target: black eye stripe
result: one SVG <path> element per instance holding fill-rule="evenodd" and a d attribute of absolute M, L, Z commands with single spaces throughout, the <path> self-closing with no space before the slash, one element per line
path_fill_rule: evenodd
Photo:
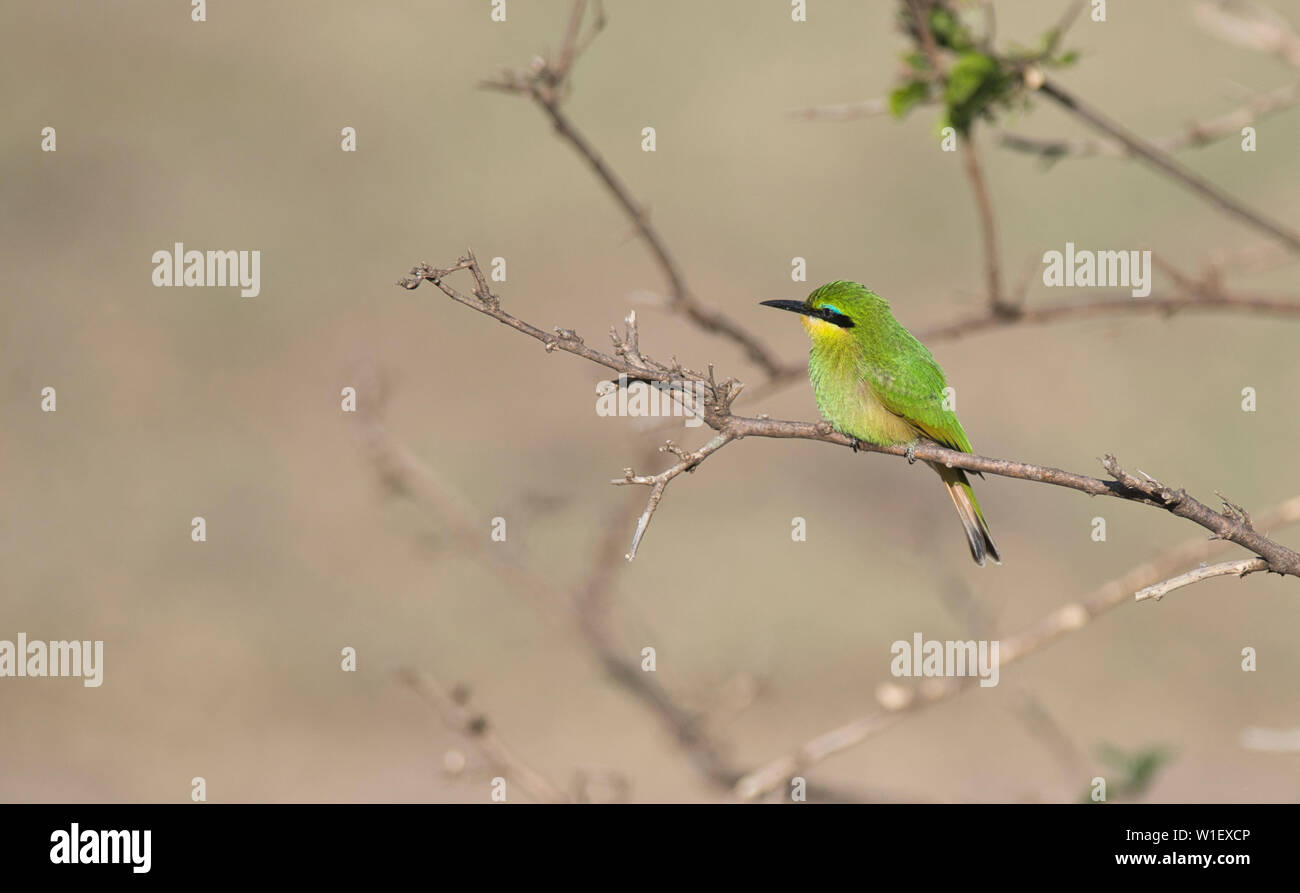
<path fill-rule="evenodd" d="M 852 319 L 846 315 L 835 312 L 826 308 L 819 308 L 814 315 L 823 320 L 843 328 L 850 328 L 854 326 Z"/>

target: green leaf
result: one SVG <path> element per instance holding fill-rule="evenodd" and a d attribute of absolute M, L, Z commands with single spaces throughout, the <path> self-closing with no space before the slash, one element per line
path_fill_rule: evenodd
<path fill-rule="evenodd" d="M 911 81 L 894 89 L 889 96 L 889 108 L 892 116 L 901 119 L 915 106 L 929 99 L 929 85 L 923 81 Z"/>
<path fill-rule="evenodd" d="M 929 26 L 937 44 L 960 52 L 968 50 L 974 46 L 974 42 L 970 30 L 955 13 L 942 7 L 937 7 L 931 11 L 929 19 Z"/>
<path fill-rule="evenodd" d="M 960 56 L 950 70 L 945 95 L 945 100 L 951 104 L 968 103 L 998 70 L 997 62 L 984 54 L 971 51 Z"/>
<path fill-rule="evenodd" d="M 978 117 L 991 117 L 990 105 L 996 101 L 1006 101 L 1013 84 L 996 60 L 978 51 L 961 54 L 950 69 L 944 95 L 949 123 L 965 135 Z"/>
<path fill-rule="evenodd" d="M 1116 775 L 1108 784 L 1108 799 L 1134 799 L 1142 795 L 1154 781 L 1160 770 L 1172 760 L 1174 753 L 1168 747 L 1154 746 L 1129 752 L 1104 743 L 1098 749 L 1097 756 L 1100 761 L 1114 771 Z M 1085 799 L 1090 800 L 1090 796 L 1085 795 Z"/>

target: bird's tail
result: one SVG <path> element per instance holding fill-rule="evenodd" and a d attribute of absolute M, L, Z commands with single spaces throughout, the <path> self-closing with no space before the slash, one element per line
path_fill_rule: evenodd
<path fill-rule="evenodd" d="M 984 566 L 986 558 L 990 558 L 996 563 L 1001 564 L 1000 554 L 991 537 L 987 523 L 984 518 L 964 470 L 949 468 L 939 463 L 927 463 L 940 475 L 948 490 L 963 525 L 973 559 L 979 566 Z"/>

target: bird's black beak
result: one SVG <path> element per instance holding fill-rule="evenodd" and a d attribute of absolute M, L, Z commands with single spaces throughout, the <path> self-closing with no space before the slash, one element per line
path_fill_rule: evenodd
<path fill-rule="evenodd" d="M 770 300 L 760 302 L 761 305 L 789 311 L 806 315 L 811 311 L 804 301 L 782 300 Z"/>

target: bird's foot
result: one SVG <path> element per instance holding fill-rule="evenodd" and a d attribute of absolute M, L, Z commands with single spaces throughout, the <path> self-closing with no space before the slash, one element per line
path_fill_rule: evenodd
<path fill-rule="evenodd" d="M 862 441 L 855 437 L 856 436 L 849 435 L 851 448 L 855 454 L 858 452 L 862 446 Z"/>
<path fill-rule="evenodd" d="M 916 460 L 915 453 L 916 443 L 910 443 L 906 446 L 904 455 L 909 465 L 914 464 Z"/>

